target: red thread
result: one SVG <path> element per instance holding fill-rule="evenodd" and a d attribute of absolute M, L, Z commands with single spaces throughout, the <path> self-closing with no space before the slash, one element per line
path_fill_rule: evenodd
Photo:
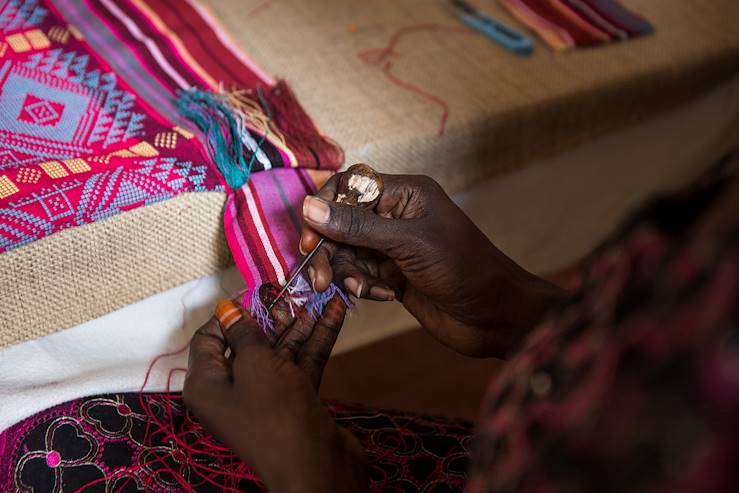
<path fill-rule="evenodd" d="M 165 402 L 165 416 L 161 420 L 151 406 L 153 400 L 144 398 L 143 390 L 154 366 L 162 357 L 171 356 L 184 352 L 189 345 L 178 351 L 158 356 L 150 365 L 139 395 L 139 401 L 147 417 L 146 439 L 150 441 L 156 435 L 157 441 L 172 444 L 171 458 L 180 463 L 179 469 L 175 470 L 166 463 L 163 457 L 155 457 L 154 461 L 177 481 L 178 485 L 185 491 L 191 491 L 206 482 L 224 491 L 234 491 L 242 480 L 259 481 L 256 477 L 229 449 L 218 442 L 198 422 L 187 417 L 181 429 L 175 429 L 172 403 L 174 399 L 181 400 L 181 396 L 176 396 L 171 393 L 171 381 L 175 373 L 188 371 L 184 368 L 173 368 L 169 370 L 165 392 L 159 395 Z M 193 459 L 195 455 L 208 457 L 210 462 L 218 461 L 223 469 L 216 469 Z M 184 475 L 186 466 L 191 470 L 187 480 Z"/>
<path fill-rule="evenodd" d="M 406 26 L 399 29 L 392 35 L 387 45 L 383 48 L 375 48 L 363 50 L 358 53 L 358 57 L 364 62 L 371 65 L 378 65 L 383 64 L 383 71 L 389 80 L 396 85 L 421 96 L 440 107 L 442 111 L 439 127 L 438 136 L 443 136 L 449 112 L 449 105 L 445 100 L 421 87 L 401 79 L 392 72 L 391 57 L 401 55 L 395 49 L 398 44 L 404 36 L 424 31 L 439 32 L 448 32 L 464 34 L 473 34 L 471 29 L 460 26 L 451 26 L 429 23 Z"/>
<path fill-rule="evenodd" d="M 171 393 L 172 378 L 178 373 L 186 372 L 187 368 L 171 368 L 168 372 L 164 393 L 144 393 L 155 366 L 164 359 L 182 354 L 188 350 L 189 343 L 175 351 L 161 354 L 155 357 L 148 366 L 138 396 L 139 403 L 146 417 L 146 426 L 144 434 L 143 444 L 150 456 L 146 461 L 125 469 L 116 471 L 115 476 L 128 476 L 114 493 L 120 493 L 134 477 L 145 478 L 144 491 L 153 491 L 152 483 L 157 475 L 164 473 L 170 476 L 177 484 L 178 491 L 192 492 L 208 483 L 224 493 L 238 491 L 239 484 L 244 480 L 263 485 L 257 476 L 229 449 L 220 443 L 195 419 L 188 413 L 183 417 L 181 426 L 175 427 L 175 419 L 172 402 L 182 400 L 182 396 Z M 106 475 L 78 488 L 74 493 L 82 493 L 91 487 L 110 480 L 112 476 Z M 183 309 L 183 319 L 182 327 L 184 331 L 186 307 L 184 301 L 188 291 L 181 301 Z M 157 413 L 154 404 L 164 407 L 164 413 Z M 208 457 L 208 463 L 199 462 L 195 457 Z M 207 464 L 218 464 L 218 469 Z M 158 468 L 158 472 L 151 471 L 154 466 Z M 163 452 L 169 443 L 169 451 Z M 172 466 L 166 459 L 177 465 Z"/>

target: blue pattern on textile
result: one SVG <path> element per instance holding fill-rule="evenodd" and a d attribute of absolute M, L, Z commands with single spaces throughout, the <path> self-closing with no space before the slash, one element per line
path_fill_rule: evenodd
<path fill-rule="evenodd" d="M 39 0 L 10 0 L 0 11 L 0 31 L 7 33 L 36 26 L 44 20 L 48 12 L 45 8 L 39 6 Z"/>

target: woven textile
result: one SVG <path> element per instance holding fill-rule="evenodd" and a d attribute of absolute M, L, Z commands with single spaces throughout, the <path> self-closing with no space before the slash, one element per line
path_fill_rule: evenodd
<path fill-rule="evenodd" d="M 0 487 L 1 491 L 54 492 L 122 492 L 147 491 L 159 493 L 179 491 L 215 492 L 224 491 L 259 492 L 267 490 L 255 476 L 238 481 L 227 476 L 223 465 L 239 461 L 230 453 L 212 457 L 192 452 L 171 442 L 169 435 L 156 427 L 145 408 L 155 417 L 170 423 L 172 433 L 184 429 L 196 428 L 186 439 L 194 444 L 208 434 L 197 428 L 196 420 L 182 405 L 180 395 L 142 394 L 119 394 L 88 397 L 54 407 L 19 423 L 0 434 Z M 451 419 L 381 411 L 330 402 L 329 411 L 335 420 L 360 440 L 370 459 L 371 490 L 408 492 L 429 491 L 462 491 L 466 479 L 472 432 L 471 423 Z M 183 484 L 172 474 L 172 470 L 179 471 Z"/>
<path fill-rule="evenodd" d="M 254 175 L 250 181 L 230 196 L 224 210 L 224 227 L 227 240 L 234 260 L 246 283 L 249 288 L 257 287 L 265 282 L 285 283 L 297 259 L 297 245 L 299 241 L 302 222 L 302 200 L 307 195 L 312 195 L 322 183 L 314 181 L 308 171 L 302 170 L 298 172 L 276 170 L 273 172 Z"/>
<path fill-rule="evenodd" d="M 102 0 L 85 5 L 78 1 L 13 0 L 5 3 L 0 12 L 2 62 L 0 76 L 0 253 L 65 228 L 105 218 L 125 210 L 165 199 L 183 191 L 219 190 L 219 180 L 209 168 L 200 143 L 174 105 L 175 92 L 197 87 L 214 90 L 230 85 L 229 97 L 245 108 L 249 117 L 242 132 L 261 143 L 244 152 L 258 152 L 255 169 L 303 165 L 339 165 L 334 157 L 324 158 L 333 145 L 321 137 L 309 122 L 297 131 L 294 119 L 307 118 L 299 109 L 285 107 L 294 103 L 286 86 L 272 88 L 271 80 L 253 67 L 240 62 L 227 48 L 217 59 L 207 53 L 223 46 L 196 11 L 186 3 L 175 8 L 164 0 L 114 2 Z M 266 110 L 255 99 L 255 89 L 264 93 Z M 206 29 L 199 38 L 192 37 L 193 29 Z"/>
<path fill-rule="evenodd" d="M 17 247 L 62 229 L 104 218 L 131 208 L 165 199 L 183 191 L 215 190 L 219 187 L 215 174 L 209 171 L 193 133 L 174 125 L 145 100 L 98 54 L 92 50 L 79 30 L 70 27 L 54 5 L 36 0 L 16 0 L 5 3 L 0 13 L 3 58 L 0 62 L 0 233 L 0 252 Z"/>
<path fill-rule="evenodd" d="M 23 246 L 62 230 L 108 218 L 143 205 L 150 205 L 183 193 L 228 190 L 211 156 L 211 137 L 182 114 L 178 99 L 192 90 L 239 111 L 239 137 L 243 143 L 235 151 L 250 163 L 251 172 L 294 167 L 337 168 L 342 162 L 341 149 L 319 133 L 284 82 L 275 82 L 234 47 L 205 11 L 195 3 L 154 0 L 12 0 L 0 6 L 0 253 Z M 76 301 L 58 310 L 48 323 L 75 324 L 198 275 L 187 267 L 204 259 L 195 245 L 212 244 L 219 259 L 206 259 L 206 264 L 224 266 L 224 244 L 220 227 L 198 217 L 177 217 L 156 233 L 135 230 L 146 223 L 130 224 L 132 236 L 110 243 L 110 239 L 95 235 L 106 242 L 81 245 L 73 257 L 45 262 L 50 272 L 43 272 L 37 263 L 30 269 L 21 258 L 9 263 L 13 276 L 56 277 L 59 272 L 85 271 L 77 265 L 86 258 L 99 258 L 103 251 L 124 263 L 125 274 L 117 267 L 120 261 L 96 267 L 105 272 L 75 279 L 74 293 L 86 293 L 85 287 L 107 278 L 105 285 L 82 297 L 93 310 L 82 309 Z M 315 187 L 311 176 L 293 168 L 261 181 L 256 197 L 273 189 L 287 194 L 290 209 Z M 271 233 L 271 217 L 248 240 L 258 247 L 252 265 L 271 264 L 263 250 L 277 251 L 288 246 L 279 227 Z M 38 323 L 17 323 L 0 329 L 0 345 L 49 333 L 50 326 L 39 328 Z M 154 275 L 126 274 L 139 255 L 158 245 L 177 244 L 168 251 L 169 262 L 154 260 L 147 270 Z M 8 290 L 0 323 L 16 321 L 28 294 Z M 196 200 L 185 210 L 168 204 L 159 209 L 179 214 L 202 211 L 194 202 L 222 204 L 219 198 Z M 125 293 L 112 287 L 133 284 Z M 186 240 L 177 239 L 180 235 L 194 235 Z M 80 238 L 93 238 L 80 230 Z M 206 275 L 212 266 L 197 272 Z"/>
<path fill-rule="evenodd" d="M 628 10 L 615 0 L 499 0 L 515 17 L 539 35 L 549 46 L 558 51 L 622 40 L 650 33 L 654 30 L 651 24 L 636 14 Z"/>

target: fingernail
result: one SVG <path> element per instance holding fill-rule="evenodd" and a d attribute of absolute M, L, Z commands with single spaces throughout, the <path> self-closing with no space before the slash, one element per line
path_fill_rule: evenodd
<path fill-rule="evenodd" d="M 391 301 L 395 299 L 395 295 L 394 291 L 384 288 L 380 286 L 373 286 L 370 290 L 370 295 L 374 298 L 384 300 Z"/>
<path fill-rule="evenodd" d="M 215 309 L 215 316 L 218 320 L 223 330 L 227 330 L 242 318 L 241 310 L 230 300 L 223 300 L 218 303 Z"/>
<path fill-rule="evenodd" d="M 363 284 L 356 279 L 352 277 L 347 277 L 344 281 L 344 287 L 358 298 L 362 297 L 361 296 Z"/>
<path fill-rule="evenodd" d="M 326 224 L 330 217 L 330 209 L 327 203 L 321 199 L 311 196 L 306 196 L 303 205 L 303 216 L 315 224 Z"/>
<path fill-rule="evenodd" d="M 308 269 L 308 273 L 312 288 L 315 294 L 316 290 L 315 286 L 316 278 L 316 272 L 314 267 L 309 265 Z"/>

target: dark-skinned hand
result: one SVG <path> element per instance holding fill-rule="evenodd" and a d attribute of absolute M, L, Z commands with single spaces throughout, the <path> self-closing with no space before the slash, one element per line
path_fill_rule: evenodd
<path fill-rule="evenodd" d="M 365 454 L 357 440 L 333 421 L 317 395 L 322 373 L 344 319 L 346 307 L 338 295 L 328 303 L 320 320 L 314 321 L 301 309 L 294 318 L 282 300 L 271 311 L 276 321 L 274 333 L 266 335 L 248 314 L 224 331 L 214 317 L 195 333 L 190 346 L 189 365 L 183 391 L 184 403 L 198 417 L 205 428 L 234 451 L 244 462 L 253 467 L 272 492 L 362 492 L 368 489 L 367 467 Z M 224 357 L 227 347 L 232 351 L 229 357 Z"/>
<path fill-rule="evenodd" d="M 304 253 L 313 249 L 322 235 L 328 239 L 311 261 L 309 274 L 315 290 L 323 292 L 332 280 L 358 297 L 386 301 L 397 298 L 425 329 L 443 343 L 464 354 L 475 356 L 505 356 L 540 319 L 546 310 L 563 299 L 567 293 L 523 269 L 496 248 L 434 180 L 425 176 L 383 175 L 384 191 L 377 205 L 371 210 L 334 203 L 341 172 L 331 178 L 314 197 L 306 197 L 303 208 L 304 224 L 300 249 Z"/>

